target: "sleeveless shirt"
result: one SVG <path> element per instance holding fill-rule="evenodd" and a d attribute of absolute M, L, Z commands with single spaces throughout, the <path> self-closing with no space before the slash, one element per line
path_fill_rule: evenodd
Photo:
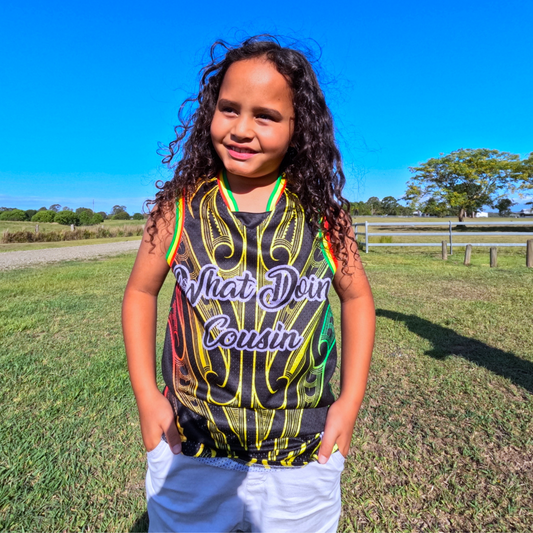
<path fill-rule="evenodd" d="M 329 383 L 336 366 L 336 347 L 332 312 L 328 300 L 328 294 L 337 265 L 328 241 L 319 235 L 315 236 L 306 222 L 303 209 L 296 196 L 287 189 L 285 179 L 279 178 L 263 215 L 241 216 L 225 175 L 222 171 L 219 176 L 201 185 L 187 203 L 182 197 L 177 201 L 175 233 L 166 258 L 176 279 L 167 326 L 162 360 L 165 394 L 173 407 L 185 455 L 200 457 L 224 457 L 266 466 L 300 466 L 316 459 L 328 408 L 335 399 Z"/>

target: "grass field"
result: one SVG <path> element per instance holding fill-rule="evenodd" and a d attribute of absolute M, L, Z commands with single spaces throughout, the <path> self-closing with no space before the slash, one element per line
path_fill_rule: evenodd
<path fill-rule="evenodd" d="M 490 226 L 467 226 L 463 232 L 454 231 L 453 242 L 457 245 L 456 251 L 463 254 L 464 246 L 459 246 L 460 243 L 482 242 L 491 243 L 519 243 L 524 244 L 532 235 L 516 235 L 494 236 L 490 235 L 490 231 L 519 232 L 533 232 L 533 218 L 518 219 L 499 218 L 475 219 L 477 221 L 493 223 L 510 221 L 519 225 L 498 227 Z M 448 231 L 446 227 L 438 227 L 424 226 L 411 228 L 407 227 L 377 227 L 371 226 L 370 233 L 382 233 L 421 232 L 422 236 L 369 236 L 370 243 L 440 242 L 444 240 L 448 240 L 448 236 L 432 236 L 424 234 L 437 231 L 442 232 Z M 0 243 L 0 253 L 8 251 L 23 250 L 32 250 L 60 246 L 73 246 L 84 244 L 118 241 L 122 238 L 106 238 L 104 242 L 100 239 L 83 239 L 82 242 L 76 240 L 53 243 Z M 368 222 L 387 223 L 394 222 L 399 223 L 426 222 L 456 222 L 456 218 L 398 217 L 354 217 L 354 223 Z M 34 231 L 36 224 L 29 222 L 6 222 L 0 221 L 0 233 L 7 229 L 11 232 L 20 231 Z M 131 228 L 140 226 L 139 221 L 106 220 L 103 225 L 108 229 L 127 227 Z M 69 230 L 68 226 L 62 226 L 56 223 L 39 224 L 40 232 Z M 468 236 L 471 231 L 488 233 L 481 236 Z M 402 247 L 386 247 L 388 252 L 402 249 Z M 364 237 L 358 236 L 359 243 L 364 243 Z M 364 233 L 364 227 L 359 226 L 359 231 Z M 423 247 L 417 247 L 417 251 L 423 251 Z M 87 228 L 94 230 L 95 226 Z"/>
<path fill-rule="evenodd" d="M 354 217 L 354 223 L 360 224 L 366 222 L 379 224 L 388 223 L 404 224 L 409 223 L 422 223 L 422 226 L 369 226 L 369 233 L 378 234 L 369 236 L 370 250 L 373 243 L 434 243 L 439 244 L 443 241 L 449 241 L 449 226 L 431 226 L 430 223 L 443 223 L 447 224 L 451 221 L 453 226 L 452 239 L 458 250 L 464 254 L 464 244 L 475 243 L 518 243 L 525 244 L 528 239 L 532 239 L 533 235 L 526 233 L 533 233 L 533 218 L 519 218 L 521 219 L 495 217 L 483 219 L 464 219 L 468 224 L 459 229 L 456 225 L 458 218 L 410 217 Z M 359 233 L 358 241 L 363 244 L 365 240 L 364 234 L 365 229 L 363 224 L 356 228 Z M 389 251 L 396 249 L 407 249 L 403 247 L 384 246 Z M 512 222 L 513 226 L 505 224 L 498 227 L 499 222 Z M 421 234 L 405 236 L 400 233 L 416 233 Z M 436 232 L 445 234 L 438 236 L 429 234 Z M 492 235 L 497 232 L 506 233 L 506 235 Z M 523 235 L 514 235 L 510 233 L 523 233 Z M 471 235 L 480 232 L 484 235 Z M 422 249 L 422 247 L 410 247 L 411 249 L 416 248 Z M 380 234 L 392 233 L 392 235 L 382 235 Z M 474 221 L 476 225 L 468 225 Z"/>
<path fill-rule="evenodd" d="M 18 243 L 0 244 L 0 253 L 4 252 L 15 251 L 35 250 L 51 248 L 58 248 L 76 246 L 83 246 L 87 245 L 98 244 L 136 240 L 140 240 L 142 236 L 134 236 L 130 237 L 116 237 L 101 239 L 87 239 L 71 241 L 48 242 L 30 243 Z"/>
<path fill-rule="evenodd" d="M 380 251 L 362 254 L 376 299 L 378 323 L 377 340 L 367 393 L 354 434 L 343 478 L 343 511 L 339 531 L 530 532 L 533 521 L 533 325 L 531 318 L 533 271 L 525 268 L 524 251 L 501 251 L 497 270 L 488 268 L 488 251 L 473 250 L 471 267 L 464 267 L 459 253 L 442 262 L 435 251 Z M 145 461 L 134 400 L 130 389 L 120 328 L 120 304 L 134 254 L 94 261 L 71 263 L 0 273 L 0 389 L 3 411 L 0 421 L 0 530 L 21 531 L 143 531 L 146 524 L 143 480 Z M 172 284 L 168 279 L 161 293 L 159 339 L 160 349 Z"/>
<path fill-rule="evenodd" d="M 31 250 L 69 246 L 78 246 L 82 244 L 93 244 L 105 242 L 117 242 L 131 239 L 129 237 L 140 239 L 145 225 L 129 221 L 125 224 L 121 224 L 117 221 L 110 221 L 110 223 L 102 225 L 76 227 L 73 232 L 69 227 L 56 224 L 45 224 L 46 230 L 39 226 L 39 232 L 35 234 L 34 229 L 25 227 L 25 223 L 18 223 L 20 227 L 0 233 L 0 252 Z"/>
<path fill-rule="evenodd" d="M 36 222 L 27 221 L 22 222 L 0 221 L 0 233 L 9 230 L 10 232 L 27 231 L 35 231 Z M 143 224 L 143 221 L 133 220 L 105 220 L 103 224 L 106 228 L 126 226 L 138 226 Z M 61 231 L 67 229 L 67 230 L 71 227 L 55 223 L 39 223 L 39 231 Z M 93 228 L 96 226 L 82 226 L 81 227 Z"/>

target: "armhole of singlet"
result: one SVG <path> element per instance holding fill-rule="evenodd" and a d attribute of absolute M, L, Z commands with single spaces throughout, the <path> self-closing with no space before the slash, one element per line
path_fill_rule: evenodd
<path fill-rule="evenodd" d="M 333 274 L 335 276 L 338 266 L 338 262 L 336 258 L 330 241 L 327 235 L 323 235 L 322 230 L 319 233 L 319 239 L 320 245 L 323 255 Z"/>
<path fill-rule="evenodd" d="M 175 258 L 181 239 L 183 231 L 184 222 L 185 214 L 185 200 L 183 196 L 177 200 L 176 205 L 176 214 L 175 227 L 173 237 L 169 248 L 166 255 L 166 260 L 170 267 L 171 266 Z"/>

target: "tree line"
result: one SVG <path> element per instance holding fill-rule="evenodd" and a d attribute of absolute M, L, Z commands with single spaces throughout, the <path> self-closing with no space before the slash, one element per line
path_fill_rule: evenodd
<path fill-rule="evenodd" d="M 37 210 L 23 210 L 15 208 L 0 207 L 0 220 L 5 221 L 30 221 L 38 223 L 55 222 L 64 225 L 89 226 L 103 223 L 105 219 L 118 220 L 144 220 L 145 216 L 140 213 L 135 213 L 131 216 L 126 210 L 126 206 L 115 205 L 109 214 L 103 211 L 95 212 L 91 208 L 80 207 L 75 210 L 59 204 L 53 204 L 49 208 L 43 207 Z"/>
<path fill-rule="evenodd" d="M 442 154 L 437 158 L 431 158 L 415 167 L 408 168 L 415 175 L 408 181 L 405 196 L 397 199 L 391 196 L 380 199 L 374 196 L 365 201 L 351 202 L 350 213 L 356 216 L 381 215 L 404 216 L 412 215 L 416 212 L 437 216 L 458 216 L 460 222 L 466 217 L 472 217 L 486 206 L 496 209 L 501 216 L 509 216 L 512 206 L 516 204 L 510 197 L 516 194 L 524 195 L 526 191 L 533 189 L 533 152 L 521 160 L 519 155 L 488 149 L 459 149 L 446 155 Z M 74 211 L 67 207 L 62 207 L 58 204 L 54 204 L 47 209 L 43 207 L 36 211 L 0 207 L 0 220 L 30 220 L 36 222 L 57 222 L 61 224 L 92 225 L 100 223 L 107 218 L 122 220 L 141 220 L 145 218 L 140 212 L 131 216 L 127 213 L 126 206 L 115 205 L 109 215 L 102 211 L 95 213 L 90 208 L 80 207 Z"/>
<path fill-rule="evenodd" d="M 400 204 L 401 198 L 397 199 L 392 196 L 387 196 L 380 200 L 378 197 L 372 196 L 366 201 L 350 202 L 350 213 L 354 216 L 368 216 L 377 215 L 400 216 L 412 216 L 415 210 L 410 207 Z"/>

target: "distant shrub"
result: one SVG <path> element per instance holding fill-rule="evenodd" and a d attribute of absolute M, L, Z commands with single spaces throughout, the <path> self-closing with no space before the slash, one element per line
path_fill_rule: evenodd
<path fill-rule="evenodd" d="M 18 209 L 14 209 L 5 211 L 0 214 L 0 220 L 5 221 L 23 221 L 28 220 L 27 216 L 25 211 Z"/>
<path fill-rule="evenodd" d="M 74 212 L 70 211 L 60 211 L 55 214 L 54 221 L 60 224 L 65 225 L 69 225 L 73 224 L 75 225 L 79 225 L 79 218 Z"/>
<path fill-rule="evenodd" d="M 54 211 L 48 210 L 39 210 L 31 219 L 32 222 L 37 222 L 48 223 L 53 222 L 56 214 Z"/>
<path fill-rule="evenodd" d="M 104 219 L 102 215 L 99 213 L 94 213 L 94 214 L 91 219 L 91 225 L 94 225 L 103 223 Z"/>
<path fill-rule="evenodd" d="M 91 225 L 93 224 L 92 220 L 94 213 L 92 209 L 88 208 L 81 207 L 81 208 L 76 209 L 76 214 L 79 220 L 79 225 L 86 226 Z"/>
<path fill-rule="evenodd" d="M 140 213 L 135 213 L 132 218 L 134 220 L 144 220 L 144 216 Z"/>
<path fill-rule="evenodd" d="M 33 216 L 37 213 L 37 210 L 29 209 L 30 210 L 26 210 L 25 212 L 27 216 L 27 220 L 31 220 Z"/>
<path fill-rule="evenodd" d="M 52 242 L 91 239 L 117 237 L 141 236 L 143 233 L 143 226 L 128 226 L 124 228 L 113 228 L 109 229 L 100 227 L 94 229 L 84 228 L 78 228 L 73 231 L 68 230 L 56 231 L 41 231 L 38 233 L 27 231 L 12 232 L 6 231 L 2 234 L 1 242 L 4 243 Z"/>
<path fill-rule="evenodd" d="M 111 217 L 114 220 L 130 220 L 131 217 L 130 216 L 126 211 L 121 211 Z"/>
<path fill-rule="evenodd" d="M 103 211 L 96 213 L 102 216 L 103 220 L 106 220 L 108 217 L 108 215 Z"/>

